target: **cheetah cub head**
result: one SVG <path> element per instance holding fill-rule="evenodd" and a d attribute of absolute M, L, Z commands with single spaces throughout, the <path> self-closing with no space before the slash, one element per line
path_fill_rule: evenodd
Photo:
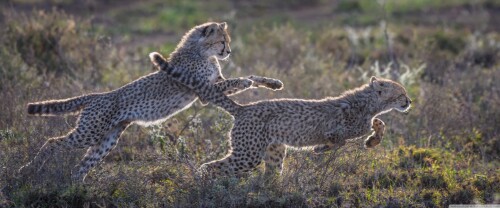
<path fill-rule="evenodd" d="M 227 23 L 224 22 L 220 23 L 213 22 L 209 22 L 201 25 L 196 26 L 186 33 L 178 47 L 179 48 L 184 48 L 192 52 L 197 51 L 202 57 L 211 57 L 215 56 L 218 60 L 223 60 L 229 57 L 231 50 L 229 44 L 231 40 L 229 34 L 228 35 Z"/>
<path fill-rule="evenodd" d="M 405 89 L 402 85 L 393 81 L 386 79 L 371 77 L 370 83 L 370 87 L 374 90 L 377 95 L 379 102 L 382 106 L 381 106 L 385 111 L 389 111 L 395 109 L 401 112 L 406 112 L 410 107 L 412 100 L 409 98 Z"/>

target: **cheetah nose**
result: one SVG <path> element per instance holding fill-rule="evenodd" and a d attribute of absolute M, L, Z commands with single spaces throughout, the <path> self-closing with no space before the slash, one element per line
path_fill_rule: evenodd
<path fill-rule="evenodd" d="M 231 50 L 227 50 L 227 53 L 230 54 L 231 52 Z"/>
<path fill-rule="evenodd" d="M 408 98 L 408 103 L 411 104 L 412 102 L 412 100 Z"/>

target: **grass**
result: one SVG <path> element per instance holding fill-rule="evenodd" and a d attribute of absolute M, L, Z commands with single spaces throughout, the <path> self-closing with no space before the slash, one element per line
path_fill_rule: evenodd
<path fill-rule="evenodd" d="M 345 1 L 340 1 L 337 10 L 342 11 L 356 11 L 367 12 L 374 11 L 380 8 L 380 6 L 385 6 L 386 11 L 391 14 L 396 12 L 401 13 L 421 10 L 433 8 L 432 9 L 454 6 L 459 6 L 468 3 L 468 1 L 462 0 L 433 1 L 431 0 L 406 0 L 394 1 L 388 0 L 380 1 L 358 0 L 353 1 L 343 0 Z M 477 4 L 484 2 L 474 2 Z"/>
<path fill-rule="evenodd" d="M 168 1 L 159 1 L 142 4 L 137 4 L 137 7 L 131 8 L 126 7 L 112 11 L 110 17 L 120 19 L 120 24 L 116 27 L 110 27 L 109 29 L 118 33 L 144 33 L 173 32 L 180 28 L 188 29 L 193 25 L 200 24 L 207 21 L 207 17 L 199 2 L 193 1 L 187 1 L 172 0 Z M 183 19 L 178 17 L 183 16 Z"/>
<path fill-rule="evenodd" d="M 424 18 L 429 11 L 447 11 L 464 8 L 469 4 L 463 1 L 387 1 L 388 37 L 381 25 L 380 5 L 372 1 L 316 1 L 311 4 L 295 1 L 288 5 L 273 1 L 252 3 L 217 1 L 210 4 L 192 1 L 153 1 L 116 5 L 97 2 L 94 6 L 99 11 L 90 17 L 84 13 L 92 10 L 74 11 L 70 1 L 55 2 L 62 8 L 42 11 L 30 9 L 30 5 L 44 6 L 44 2 L 15 1 L 2 10 L 0 58 L 0 149 L 0 207 L 94 207 L 103 206 L 138 207 L 446 207 L 450 204 L 490 204 L 500 202 L 500 181 L 499 130 L 495 124 L 500 122 L 499 72 L 500 36 L 495 30 L 477 30 L 477 25 L 446 25 L 436 22 L 422 23 L 409 17 L 416 15 Z M 22 178 L 15 172 L 19 166 L 30 160 L 47 138 L 64 134 L 73 127 L 75 120 L 73 116 L 39 118 L 26 116 L 25 103 L 41 100 L 64 98 L 85 93 L 112 90 L 154 70 L 146 55 L 152 51 L 171 52 L 184 32 L 194 25 L 209 20 L 228 21 L 233 41 L 231 58 L 221 63 L 226 78 L 255 74 L 278 78 L 285 82 L 285 89 L 278 92 L 256 89 L 233 98 L 242 103 L 271 98 L 319 98 L 338 95 L 343 91 L 366 83 L 371 75 L 394 79 L 404 84 L 414 102 L 409 114 L 390 113 L 380 117 L 387 125 L 386 135 L 381 145 L 372 150 L 363 149 L 360 143 L 351 144 L 337 151 L 316 155 L 308 151 L 288 150 L 283 176 L 265 180 L 262 166 L 246 177 L 211 180 L 198 180 L 194 173 L 199 164 L 223 157 L 228 149 L 227 134 L 232 124 L 231 116 L 212 106 L 203 107 L 197 103 L 191 108 L 160 125 L 148 127 L 130 126 L 122 136 L 118 145 L 106 158 L 104 162 L 90 172 L 86 185 L 75 185 L 70 182 L 71 169 L 80 160 L 84 150 L 56 153 L 40 172 Z M 484 22 L 484 28 L 495 28 L 498 22 Z M 471 18 L 481 15 L 484 10 L 471 11 Z M 479 1 L 472 5 L 480 8 L 490 1 Z M 358 12 L 359 18 L 343 15 Z"/>

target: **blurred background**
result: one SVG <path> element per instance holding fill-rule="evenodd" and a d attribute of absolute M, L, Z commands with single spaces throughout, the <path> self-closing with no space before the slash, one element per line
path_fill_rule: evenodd
<path fill-rule="evenodd" d="M 500 62 L 500 1 L 494 0 L 323 0 L 259 1 L 215 0 L 211 1 L 173 0 L 101 0 L 5 0 L 0 3 L 0 207 L 302 207 L 446 207 L 450 204 L 500 203 Z M 227 113 L 210 105 L 204 108 L 198 103 L 161 125 L 147 127 L 131 126 L 122 136 L 117 148 L 110 153 L 102 164 L 90 172 L 85 185 L 73 185 L 70 180 L 71 170 L 83 156 L 85 149 L 56 153 L 40 172 L 25 177 L 18 176 L 16 170 L 31 159 L 48 138 L 63 135 L 75 126 L 76 117 L 27 117 L 26 104 L 30 102 L 71 97 L 87 93 L 112 90 L 156 70 L 149 61 L 148 53 L 158 51 L 167 56 L 191 27 L 208 21 L 228 21 L 231 38 L 232 56 L 221 63 L 225 77 L 236 77 L 254 74 L 281 79 L 286 87 L 281 91 L 251 90 L 232 98 L 242 103 L 274 98 L 293 98 L 318 99 L 328 96 L 336 96 L 346 90 L 367 83 L 371 76 L 390 78 L 403 84 L 414 101 L 408 114 L 393 112 L 380 116 L 387 124 L 386 135 L 380 146 L 369 150 L 363 149 L 360 143 L 350 144 L 338 150 L 319 155 L 289 148 L 282 177 L 269 179 L 263 177 L 263 166 L 245 178 L 226 178 L 214 181 L 195 180 L 194 173 L 199 164 L 223 157 L 228 151 L 228 133 L 233 121 Z"/>

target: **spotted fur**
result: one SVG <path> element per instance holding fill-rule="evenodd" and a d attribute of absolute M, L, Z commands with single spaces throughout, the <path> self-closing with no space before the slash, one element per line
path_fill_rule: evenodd
<path fill-rule="evenodd" d="M 159 123 L 187 108 L 197 99 L 197 95 L 190 89 L 172 80 L 165 70 L 159 70 L 136 80 L 118 89 L 108 92 L 91 94 L 63 100 L 53 100 L 28 104 L 28 114 L 35 115 L 59 115 L 67 113 L 79 113 L 79 118 L 76 127 L 64 136 L 49 139 L 41 148 L 33 161 L 22 167 L 19 171 L 23 172 L 27 169 L 32 169 L 35 165 L 41 167 L 48 157 L 57 149 L 89 148 L 82 161 L 73 172 L 73 180 L 83 180 L 90 169 L 95 166 L 115 147 L 122 132 L 132 123 L 143 125 Z M 170 61 L 173 67 L 179 67 L 195 76 L 203 77 L 205 81 L 215 86 L 226 95 L 239 93 L 253 86 L 267 86 L 268 83 L 261 83 L 271 79 L 256 76 L 255 82 L 245 78 L 226 79 L 222 76 L 217 59 L 227 58 L 230 52 L 229 43 L 229 37 L 225 28 L 225 23 L 207 23 L 196 27 L 186 33 L 170 57 Z M 227 41 L 223 44 L 217 43 L 218 39 Z M 240 80 L 249 80 L 244 83 Z"/>
<path fill-rule="evenodd" d="M 190 62 L 186 62 L 178 59 L 173 59 L 165 60 L 158 52 L 151 52 L 150 57 L 151 61 L 160 69 L 165 72 L 174 80 L 186 86 L 196 92 L 203 103 L 211 102 L 224 109 L 234 116 L 240 108 L 240 105 L 235 102 L 222 93 L 227 86 L 222 86 L 214 85 L 210 80 L 213 70 L 220 69 L 219 63 L 215 57 L 207 60 L 203 55 L 203 52 L 199 52 L 199 47 L 197 43 L 183 48 L 191 53 L 197 52 L 195 56 L 189 56 Z M 206 40 L 207 44 L 212 46 L 216 52 L 217 59 L 224 59 L 228 57 L 231 51 L 229 45 L 230 39 L 227 33 L 227 23 L 212 23 L 205 27 L 196 27 L 191 31 L 199 31 L 200 39 Z M 254 86 L 263 86 L 272 89 L 280 89 L 284 86 L 280 80 L 273 79 L 255 76 L 250 76 L 246 78 L 235 79 L 232 84 L 245 87 Z M 172 58 L 176 52 L 171 54 Z M 183 42 L 188 39 L 183 38 Z"/>
<path fill-rule="evenodd" d="M 390 80 L 372 77 L 370 83 L 345 93 L 337 97 L 318 100 L 284 99 L 262 101 L 242 106 L 231 101 L 214 86 L 199 84 L 198 79 L 188 74 L 182 74 L 176 75 L 176 68 L 168 66 L 168 62 L 160 56 L 152 55 L 151 59 L 157 66 L 172 76 L 174 80 L 194 90 L 199 96 L 216 105 L 225 109 L 234 116 L 234 125 L 231 132 L 231 148 L 228 155 L 222 159 L 203 164 L 200 171 L 210 175 L 238 175 L 251 170 L 265 160 L 267 169 L 275 169 L 281 172 L 283 159 L 286 155 L 286 146 L 301 147 L 313 146 L 313 150 L 317 153 L 324 152 L 336 146 L 343 146 L 347 140 L 356 138 L 366 135 L 372 128 L 375 132 L 365 140 L 365 147 L 370 148 L 379 144 L 382 139 L 386 124 L 375 116 L 397 109 L 404 112 L 409 108 L 411 101 L 402 85 Z"/>
<path fill-rule="evenodd" d="M 231 131 L 230 146 L 229 153 L 224 158 L 203 164 L 200 168 L 200 172 L 208 176 L 227 175 L 239 175 L 252 170 L 264 160 L 266 164 L 266 171 L 277 171 L 281 173 L 287 146 L 298 147 L 306 147 L 311 146 L 316 150 L 325 151 L 335 146 L 343 146 L 347 140 L 361 137 L 369 133 L 372 128 L 376 131 L 365 140 L 365 147 L 370 148 L 380 143 L 386 126 L 377 116 L 395 109 L 402 111 L 409 109 L 411 101 L 402 85 L 389 80 L 372 77 L 370 83 L 346 92 L 340 96 L 327 98 L 319 100 L 284 99 L 262 101 L 242 106 L 234 116 L 234 125 Z"/>

